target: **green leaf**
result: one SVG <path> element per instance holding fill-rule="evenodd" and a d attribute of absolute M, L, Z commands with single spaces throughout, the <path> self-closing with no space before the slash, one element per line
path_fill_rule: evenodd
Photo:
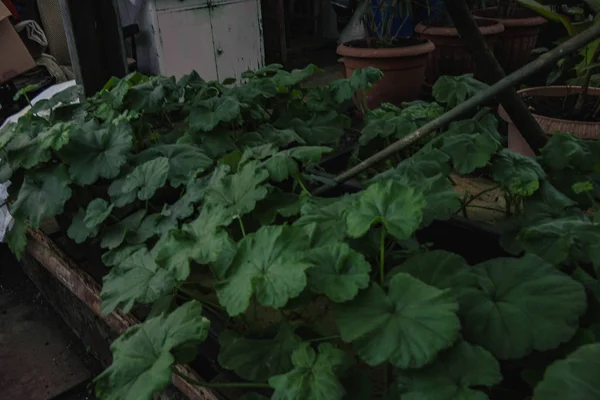
<path fill-rule="evenodd" d="M 181 306 L 168 315 L 161 315 L 147 320 L 143 323 L 130 328 L 120 337 L 111 344 L 113 359 L 112 365 L 97 378 L 97 395 L 101 398 L 107 400 L 137 399 L 142 400 L 150 400 L 153 394 L 167 387 L 171 381 L 172 372 L 171 367 L 178 362 L 176 356 L 178 348 L 185 347 L 189 356 L 191 345 L 196 345 L 204 341 L 208 335 L 209 321 L 203 317 L 201 304 L 195 301 L 191 301 Z"/>
<path fill-rule="evenodd" d="M 223 96 L 221 97 L 214 97 L 203 100 L 195 101 L 189 115 L 189 119 L 190 129 L 195 132 L 208 132 L 214 129 L 218 125 L 223 122 L 234 122 L 241 114 L 239 101 L 233 96 Z"/>
<path fill-rule="evenodd" d="M 343 196 L 333 200 L 329 199 L 311 199 L 301 206 L 301 216 L 294 224 L 293 226 L 302 227 L 312 232 L 311 239 L 311 247 L 318 247 L 317 244 L 330 244 L 335 243 L 345 238 L 347 229 L 346 218 L 347 213 L 353 201 L 352 196 Z"/>
<path fill-rule="evenodd" d="M 194 212 L 194 206 L 204 197 L 204 193 L 207 185 L 207 179 L 198 179 L 194 176 L 188 180 L 184 194 L 175 203 L 170 206 L 164 206 L 161 214 L 167 217 L 171 217 L 177 220 L 181 220 L 191 216 Z"/>
<path fill-rule="evenodd" d="M 391 280 L 389 286 L 389 294 L 385 294 L 381 287 L 373 283 L 369 289 L 361 292 L 354 300 L 340 305 L 337 317 L 337 323 L 342 339 L 346 342 L 353 342 L 359 357 L 369 365 L 375 366 L 388 361 L 398 368 L 419 368 L 433 361 L 440 351 L 451 346 L 459 336 L 460 323 L 456 314 L 458 305 L 450 291 L 434 288 L 404 273 L 398 273 Z"/>
<path fill-rule="evenodd" d="M 166 157 L 169 163 L 168 174 L 168 179 L 172 186 L 176 188 L 187 183 L 191 176 L 195 176 L 211 166 L 213 164 L 213 160 L 197 146 L 178 144 L 165 144 L 151 147 L 138 155 L 137 157 L 139 161 L 146 162 L 161 156 Z"/>
<path fill-rule="evenodd" d="M 253 293 L 260 305 L 276 308 L 282 308 L 290 299 L 299 295 L 307 284 L 305 269 L 311 265 L 302 259 L 302 253 L 308 249 L 308 238 L 302 230 L 291 226 L 263 226 L 257 232 L 245 236 L 238 244 L 238 250 L 229 269 L 228 279 L 217 287 L 217 293 L 220 302 L 226 309 L 230 316 L 235 316 L 244 312 L 248 307 Z"/>
<path fill-rule="evenodd" d="M 226 251 L 228 247 L 233 246 L 232 242 L 228 234 L 223 228 L 231 222 L 232 216 L 223 207 L 205 205 L 201 210 L 199 216 L 193 221 L 183 225 L 181 230 L 172 230 L 156 244 L 152 251 L 158 264 L 173 272 L 179 280 L 185 280 L 189 274 L 189 260 L 193 259 L 200 264 L 208 264 L 218 260 L 222 252 Z"/>
<path fill-rule="evenodd" d="M 282 152 L 280 152 L 268 158 L 263 164 L 264 168 L 268 171 L 271 179 L 277 182 L 281 182 L 287 179 L 291 176 L 295 176 L 299 174 L 299 169 L 296 161 L 288 155 Z"/>
<path fill-rule="evenodd" d="M 527 251 L 536 254 L 548 262 L 557 265 L 569 260 L 577 262 L 596 263 L 600 261 L 600 226 L 586 219 L 569 216 L 547 221 L 523 228 L 517 237 L 520 245 Z"/>
<path fill-rule="evenodd" d="M 555 132 L 547 143 L 541 150 L 540 160 L 541 164 L 553 170 L 557 170 L 574 169 L 581 172 L 593 171 L 598 162 L 599 148 L 600 144 L 597 142 L 588 141 L 567 133 L 559 132 Z"/>
<path fill-rule="evenodd" d="M 248 339 L 240 336 L 230 331 L 223 332 L 220 336 L 221 349 L 218 358 L 219 364 L 224 368 L 232 370 L 243 379 L 260 382 L 268 380 L 272 376 L 286 373 L 292 369 L 291 355 L 300 343 L 300 339 L 288 325 L 282 325 L 275 336 L 270 339 Z"/>
<path fill-rule="evenodd" d="M 499 149 L 499 144 L 493 136 L 487 133 L 477 133 L 475 134 L 457 134 L 444 137 L 442 151 L 449 155 L 452 159 L 453 165 L 456 171 L 461 174 L 467 174 L 473 172 L 475 169 L 484 167 L 489 163 L 491 156 Z"/>
<path fill-rule="evenodd" d="M 461 305 L 465 299 L 477 286 L 477 277 L 463 258 L 457 254 L 441 250 L 434 250 L 414 255 L 388 273 L 387 277 L 399 272 L 407 273 L 425 283 L 440 289 L 450 289 Z"/>
<path fill-rule="evenodd" d="M 359 143 L 362 147 L 366 145 L 372 140 L 378 137 L 392 137 L 399 139 L 416 130 L 418 125 L 408 116 L 401 115 L 388 119 L 374 119 L 369 122 L 361 132 L 361 135 L 359 139 Z"/>
<path fill-rule="evenodd" d="M 500 359 L 516 359 L 526 356 L 535 350 L 544 351 L 552 349 L 571 338 L 578 328 L 578 319 L 586 309 L 586 297 L 582 286 L 578 283 L 541 259 L 532 255 L 527 255 L 521 258 L 499 258 L 484 262 L 473 268 L 479 279 L 480 293 L 470 295 L 468 301 L 462 303 L 461 313 L 464 319 L 463 334 L 466 340 L 481 345 Z"/>
<path fill-rule="evenodd" d="M 303 343 L 292 355 L 292 361 L 294 368 L 288 373 L 269 378 L 269 385 L 275 389 L 272 400 L 342 400 L 345 393 L 344 388 L 338 379 L 337 371 L 345 362 L 346 354 L 327 343 L 318 345 L 318 353 L 307 343 Z"/>
<path fill-rule="evenodd" d="M 102 261 L 105 265 L 109 267 L 117 265 L 122 263 L 126 259 L 139 250 L 146 247 L 140 244 L 134 245 L 127 245 L 105 252 L 102 256 Z"/>
<path fill-rule="evenodd" d="M 277 70 L 276 74 L 272 78 L 275 83 L 280 87 L 285 87 L 294 86 L 300 83 L 309 78 L 317 72 L 321 72 L 323 71 L 313 64 L 308 64 L 305 68 L 301 69 L 295 69 L 289 72 L 282 69 Z"/>
<path fill-rule="evenodd" d="M 135 212 L 116 224 L 109 227 L 102 233 L 101 247 L 111 250 L 120 246 L 125 239 L 127 234 L 131 232 L 136 232 L 147 212 L 143 209 Z"/>
<path fill-rule="evenodd" d="M 498 361 L 487 351 L 479 346 L 475 346 L 461 340 L 451 348 L 442 352 L 433 363 L 418 370 L 399 370 L 397 384 L 402 399 L 469 400 L 483 400 L 489 398 L 484 392 L 471 389 L 475 387 L 491 387 L 501 382 L 502 378 Z"/>
<path fill-rule="evenodd" d="M 557 399 L 572 400 L 594 400 L 600 398 L 600 387 L 598 384 L 598 372 L 600 369 L 600 343 L 584 345 L 571 354 L 566 359 L 555 362 L 547 369 L 542 382 L 535 388 L 533 400 L 553 400 Z"/>
<path fill-rule="evenodd" d="M 501 140 L 498 131 L 498 121 L 489 108 L 482 108 L 471 118 L 452 122 L 448 127 L 448 129 L 444 135 L 459 134 L 464 134 L 487 133 L 494 137 L 497 140 Z"/>
<path fill-rule="evenodd" d="M 344 116 L 333 110 L 318 113 L 308 120 L 301 120 L 297 118 L 291 121 L 293 128 L 306 144 L 311 145 L 331 144 L 337 142 L 343 134 L 347 123 L 347 117 Z"/>
<path fill-rule="evenodd" d="M 459 76 L 440 76 L 433 86 L 432 91 L 432 95 L 437 102 L 446 104 L 449 108 L 453 108 L 478 93 L 488 88 L 488 85 L 475 79 L 471 73 Z"/>
<path fill-rule="evenodd" d="M 80 126 L 71 128 L 71 135 L 69 143 L 60 150 L 61 155 L 66 163 L 70 166 L 69 173 L 74 182 L 80 185 L 89 185 L 101 178 L 111 179 L 116 177 L 127 160 L 127 156 L 132 147 L 132 133 L 129 124 L 114 125 L 110 124 L 100 126 L 92 120 Z"/>
<path fill-rule="evenodd" d="M 55 150 L 59 150 L 65 145 L 69 142 L 71 129 L 71 123 L 57 123 L 47 130 L 43 132 L 38 136 L 38 140 L 41 147 L 45 149 L 50 148 Z"/>
<path fill-rule="evenodd" d="M 403 107 L 401 112 L 403 116 L 408 117 L 410 120 L 415 122 L 417 126 L 421 126 L 441 116 L 444 112 L 444 108 L 435 102 L 427 102 L 418 100 L 407 103 L 403 103 Z"/>
<path fill-rule="evenodd" d="M 78 244 L 82 243 L 90 237 L 94 237 L 98 234 L 100 226 L 95 225 L 90 228 L 85 223 L 86 210 L 85 212 L 81 207 L 73 218 L 72 222 L 67 231 L 67 235 Z"/>
<path fill-rule="evenodd" d="M 127 175 L 121 189 L 122 193 L 128 193 L 132 192 L 137 193 L 137 197 L 142 201 L 150 199 L 156 191 L 165 185 L 169 172 L 169 160 L 165 157 L 158 157 L 158 158 L 148 161 L 136 167 L 131 174 Z"/>
<path fill-rule="evenodd" d="M 539 189 L 541 179 L 545 179 L 545 173 L 538 163 L 532 158 L 524 156 L 507 149 L 503 149 L 492 158 L 492 175 L 495 181 L 501 184 L 504 188 L 508 189 L 511 193 L 522 196 L 529 196 Z"/>
<path fill-rule="evenodd" d="M 27 243 L 27 222 L 22 219 L 15 219 L 11 228 L 7 233 L 6 231 L 5 240 L 10 250 L 17 259 L 17 260 L 21 260 L 22 256 L 25 251 Z"/>
<path fill-rule="evenodd" d="M 123 312 L 128 313 L 133 307 L 135 303 L 141 303 L 148 304 L 158 300 L 174 290 L 176 282 L 174 277 L 166 270 L 159 267 L 146 248 L 142 248 L 128 257 L 121 263 L 114 267 L 110 271 L 103 279 L 103 285 L 101 294 L 102 304 L 102 313 L 107 316 L 119 306 Z"/>
<path fill-rule="evenodd" d="M 356 297 L 359 290 L 367 288 L 370 280 L 370 275 L 371 267 L 362 254 L 352 250 L 346 243 L 340 243 L 319 248 L 311 250 L 307 256 L 308 261 L 313 265 L 308 270 L 308 286 L 315 293 L 320 294 L 324 294 L 331 300 L 338 303 L 348 301 Z"/>
<path fill-rule="evenodd" d="M 220 205 L 227 208 L 233 216 L 241 216 L 250 212 L 255 208 L 257 201 L 266 197 L 267 193 L 267 189 L 262 183 L 269 177 L 269 173 L 260 167 L 257 161 L 251 161 L 244 165 L 241 170 L 234 174 L 229 174 L 217 182 L 207 188 L 205 196 L 206 205 Z"/>
<path fill-rule="evenodd" d="M 106 219 L 111 213 L 114 206 L 111 204 L 110 206 L 104 199 L 99 198 L 92 200 L 88 205 L 85 216 L 83 221 L 87 228 L 93 228 L 99 225 L 106 220 Z"/>
<path fill-rule="evenodd" d="M 538 2 L 534 0 L 518 0 L 519 4 L 532 10 L 539 14 L 545 18 L 553 21 L 562 23 L 565 28 L 570 36 L 576 35 L 576 30 L 572 24 L 569 17 L 552 11 L 551 9 Z"/>
<path fill-rule="evenodd" d="M 69 186 L 70 182 L 65 165 L 60 165 L 50 172 L 39 172 L 26 174 L 17 198 L 10 208 L 11 214 L 18 219 L 28 219 L 31 227 L 35 228 L 39 227 L 42 219 L 46 217 L 52 217 L 63 212 L 64 204 L 70 199 L 72 192 Z"/>
<path fill-rule="evenodd" d="M 381 223 L 391 235 L 400 240 L 410 237 L 418 227 L 422 220 L 422 216 L 425 200 L 421 192 L 396 181 L 385 181 L 370 185 L 361 195 L 347 215 L 348 235 L 354 238 L 362 237 L 374 224 Z"/>

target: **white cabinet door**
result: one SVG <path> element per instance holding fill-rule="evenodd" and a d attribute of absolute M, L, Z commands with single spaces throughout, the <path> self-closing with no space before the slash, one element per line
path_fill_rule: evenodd
<path fill-rule="evenodd" d="M 218 79 L 209 8 L 204 7 L 156 12 L 158 33 L 156 31 L 159 63 L 161 75 L 180 77 L 195 70 L 206 80 Z"/>
<path fill-rule="evenodd" d="M 260 8 L 260 0 L 213 0 L 210 10 L 211 15 L 217 73 L 220 80 L 230 77 L 239 78 L 242 73 L 249 69 L 256 69 L 262 66 L 264 61 Z"/>

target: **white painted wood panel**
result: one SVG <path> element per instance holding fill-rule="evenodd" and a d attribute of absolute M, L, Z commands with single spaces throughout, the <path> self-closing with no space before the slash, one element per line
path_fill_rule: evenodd
<path fill-rule="evenodd" d="M 215 1 L 211 10 L 211 16 L 213 32 L 215 55 L 219 79 L 222 80 L 229 77 L 239 78 L 242 73 L 249 69 L 255 69 L 261 67 L 264 62 L 260 8 L 259 0 L 231 1 L 227 2 L 221 1 L 222 5 Z"/>
<path fill-rule="evenodd" d="M 211 26 L 210 13 L 207 7 L 192 9 L 157 12 L 157 20 L 159 43 L 158 61 L 161 75 L 180 77 L 195 70 L 206 80 L 217 79 L 217 66 L 215 62 L 212 31 Z"/>

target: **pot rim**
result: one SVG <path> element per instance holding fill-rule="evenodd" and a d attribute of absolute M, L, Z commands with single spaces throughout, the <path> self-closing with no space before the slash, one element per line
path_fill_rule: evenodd
<path fill-rule="evenodd" d="M 415 32 L 422 34 L 436 36 L 446 36 L 459 37 L 458 30 L 454 27 L 439 27 L 427 25 L 427 21 L 418 24 L 415 28 Z M 502 33 L 505 29 L 503 24 L 497 20 L 483 19 L 476 19 L 481 34 L 485 36 L 493 35 Z"/>
<path fill-rule="evenodd" d="M 523 98 L 526 95 L 544 97 L 560 97 L 569 95 L 582 93 L 583 87 L 579 86 L 556 85 L 557 86 L 536 87 L 528 88 L 517 91 L 518 95 Z M 596 125 L 600 126 L 600 122 L 569 120 L 559 118 L 549 117 L 531 112 L 535 117 L 547 120 L 548 121 L 555 121 L 561 123 L 567 123 L 575 125 Z M 501 104 L 498 106 L 498 115 L 505 121 L 511 123 L 512 121 Z M 589 87 L 588 94 L 596 97 L 600 97 L 600 88 Z"/>
<path fill-rule="evenodd" d="M 478 12 L 483 12 L 487 11 L 496 10 L 498 7 L 489 7 L 484 9 L 474 10 L 472 12 L 476 19 L 485 20 L 490 20 L 497 21 L 503 24 L 505 28 L 520 27 L 534 27 L 539 26 L 544 24 L 548 21 L 541 16 L 537 15 L 529 16 L 530 17 L 502 18 L 497 17 L 482 15 L 478 15 Z M 524 10 L 529 10 L 525 8 Z"/>
<path fill-rule="evenodd" d="M 403 47 L 391 48 L 367 48 L 351 47 L 344 45 L 349 42 L 341 43 L 336 50 L 337 54 L 343 57 L 364 58 L 404 58 L 424 55 L 430 53 L 435 49 L 435 45 L 427 40 L 423 43 Z"/>

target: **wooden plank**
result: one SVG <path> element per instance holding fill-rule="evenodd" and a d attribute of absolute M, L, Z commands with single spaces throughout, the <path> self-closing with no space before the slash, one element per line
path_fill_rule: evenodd
<path fill-rule="evenodd" d="M 114 331 L 120 334 L 130 327 L 141 322 L 129 314 L 125 314 L 118 310 L 105 317 L 101 312 L 100 285 L 90 276 L 82 270 L 50 239 L 38 229 L 28 229 L 29 237 L 27 251 L 62 284 L 110 327 Z M 173 375 L 173 383 L 178 389 L 192 400 L 218 400 L 217 395 L 208 389 L 193 385 L 178 376 Z M 176 366 L 177 371 L 197 380 L 202 380 L 189 366 L 185 365 Z"/>

